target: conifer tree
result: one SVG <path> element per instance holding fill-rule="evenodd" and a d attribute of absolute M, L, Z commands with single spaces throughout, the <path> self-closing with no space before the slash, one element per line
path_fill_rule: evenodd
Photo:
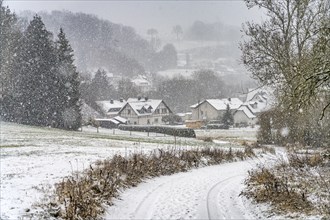
<path fill-rule="evenodd" d="M 59 111 L 57 119 L 57 126 L 67 129 L 77 130 L 81 125 L 81 106 L 79 86 L 80 86 L 79 75 L 74 64 L 73 50 L 66 37 L 64 32 L 61 27 L 58 36 L 58 40 L 56 41 L 57 57 L 60 82 L 59 80 L 58 105 L 58 109 Z"/>
<path fill-rule="evenodd" d="M 19 40 L 21 37 L 21 33 L 17 26 L 17 18 L 15 14 L 10 11 L 8 7 L 3 6 L 3 2 L 4 1 L 0 0 L 0 116 L 2 119 L 12 121 L 16 115 L 14 113 L 16 108 L 15 107 L 16 100 L 15 99 L 15 81 L 16 77 L 14 67 L 14 61 L 15 57 L 18 52 L 19 48 Z"/>
<path fill-rule="evenodd" d="M 40 17 L 36 15 L 30 23 L 24 34 L 22 48 L 16 59 L 16 65 L 18 65 L 17 72 L 19 80 L 16 82 L 19 90 L 18 100 L 21 105 L 19 109 L 20 115 L 18 117 L 19 122 L 27 124 L 46 126 L 50 126 L 54 124 L 54 119 L 57 112 L 57 89 L 59 80 L 56 65 L 56 56 L 52 39 L 51 41 L 52 34 L 46 30 L 45 26 Z"/>
<path fill-rule="evenodd" d="M 229 104 L 227 104 L 226 111 L 223 116 L 222 121 L 223 124 L 229 126 L 234 124 L 234 120 L 230 110 L 230 108 Z"/>
<path fill-rule="evenodd" d="M 110 99 L 112 94 L 114 93 L 112 85 L 109 83 L 106 71 L 102 69 L 98 69 L 93 79 L 92 80 L 90 88 L 91 88 L 91 92 L 93 93 L 94 97 L 94 101 L 99 100 L 105 100 Z"/>

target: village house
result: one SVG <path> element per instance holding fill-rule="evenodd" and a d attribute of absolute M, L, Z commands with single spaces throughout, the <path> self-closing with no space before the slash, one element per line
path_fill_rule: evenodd
<path fill-rule="evenodd" d="M 261 112 L 266 111 L 271 108 L 274 102 L 274 98 L 272 93 L 270 89 L 264 88 L 260 88 L 256 89 L 250 89 L 246 96 L 245 102 L 235 111 L 233 115 L 235 123 L 240 124 L 253 125 L 257 123 L 258 121 L 258 117 Z"/>
<path fill-rule="evenodd" d="M 140 125 L 154 125 L 165 124 L 162 120 L 163 116 L 173 113 L 163 100 L 159 100 L 144 98 L 129 98 L 126 103 L 118 113 L 122 117 L 127 119 L 127 124 Z"/>
<path fill-rule="evenodd" d="M 207 99 L 199 103 L 195 104 L 191 106 L 192 111 L 192 115 L 191 120 L 204 121 L 216 120 L 222 117 L 226 110 L 228 104 L 232 113 L 233 114 L 235 110 L 237 110 L 243 103 L 240 99 L 236 98 L 229 98 L 227 99 Z"/>
<path fill-rule="evenodd" d="M 257 122 L 257 116 L 254 114 L 252 112 L 248 106 L 243 104 L 234 112 L 233 116 L 234 120 L 234 124 L 239 125 L 239 124 L 250 125 L 255 125 Z"/>
<path fill-rule="evenodd" d="M 270 109 L 272 106 L 274 102 L 274 97 L 270 89 L 263 88 L 259 88 L 257 89 L 250 89 L 248 93 L 247 94 L 246 100 L 244 104 L 247 105 L 252 112 L 254 114 L 257 116 L 262 112 Z"/>
<path fill-rule="evenodd" d="M 139 88 L 139 90 L 143 93 L 150 91 L 152 87 L 152 84 L 148 81 L 146 76 L 138 75 L 135 79 L 131 80 L 132 83 Z"/>

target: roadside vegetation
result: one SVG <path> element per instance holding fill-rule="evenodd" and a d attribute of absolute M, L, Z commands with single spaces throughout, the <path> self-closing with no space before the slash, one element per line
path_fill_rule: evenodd
<path fill-rule="evenodd" d="M 289 153 L 287 160 L 279 160 L 275 166 L 262 166 L 250 172 L 246 182 L 246 189 L 242 194 L 257 202 L 269 203 L 274 211 L 284 214 L 297 213 L 300 219 L 302 213 L 309 215 L 323 215 L 326 219 L 330 217 L 330 184 L 329 157 L 330 135 L 330 86 L 330 62 L 329 55 L 330 49 L 329 2 L 325 0 L 292 1 L 288 0 L 269 1 L 257 0 L 245 0 L 247 8 L 257 8 L 265 10 L 267 18 L 261 23 L 247 22 L 243 29 L 247 37 L 245 41 L 241 42 L 242 60 L 246 67 L 260 84 L 273 88 L 278 102 L 269 111 L 261 113 L 258 120 L 260 125 L 257 137 L 259 143 L 266 144 L 275 144 L 280 146 L 309 149 L 313 149 L 313 154 L 306 150 Z"/>
<path fill-rule="evenodd" d="M 326 219 L 330 217 L 330 184 L 329 180 L 330 172 L 330 150 L 319 152 L 291 152 L 288 156 L 287 160 L 282 159 L 277 161 L 276 165 L 271 167 L 263 165 L 249 172 L 248 177 L 245 181 L 246 188 L 241 194 L 252 199 L 258 203 L 266 203 L 271 205 L 271 211 L 280 214 L 288 216 L 301 216 L 301 214 L 310 215 L 318 215 Z"/>
<path fill-rule="evenodd" d="M 105 205 L 112 205 L 113 199 L 118 197 L 121 191 L 127 188 L 136 186 L 147 179 L 163 175 L 169 175 L 180 172 L 185 172 L 191 169 L 205 166 L 214 165 L 226 162 L 230 162 L 242 160 L 255 156 L 252 148 L 248 147 L 241 151 L 229 149 L 227 150 L 216 148 L 203 147 L 190 150 L 179 150 L 175 148 L 167 150 L 158 149 L 148 154 L 140 154 L 142 153 L 133 154 L 127 157 L 116 155 L 109 159 L 97 162 L 81 173 L 72 173 L 72 176 L 67 177 L 57 184 L 53 201 L 42 206 L 46 212 L 42 217 L 60 217 L 64 219 L 95 219 L 104 213 Z"/>

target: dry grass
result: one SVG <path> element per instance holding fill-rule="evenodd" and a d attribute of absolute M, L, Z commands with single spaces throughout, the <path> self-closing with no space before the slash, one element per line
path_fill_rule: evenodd
<path fill-rule="evenodd" d="M 201 148 L 193 150 L 178 150 L 174 148 L 166 151 L 159 149 L 149 154 L 134 154 L 127 158 L 117 155 L 110 159 L 102 161 L 98 161 L 95 165 L 91 166 L 82 173 L 73 175 L 62 180 L 63 181 L 56 185 L 56 200 L 48 205 L 49 212 L 54 217 L 60 217 L 64 219 L 97 219 L 104 211 L 103 204 L 112 205 L 112 199 L 118 197 L 121 191 L 126 188 L 136 186 L 143 181 L 148 178 L 164 175 L 169 175 L 179 172 L 183 172 L 193 168 L 210 165 L 218 164 L 229 161 L 241 160 L 255 156 L 252 149 L 247 147 L 245 151 L 233 151 L 230 149 L 227 151 L 215 148 Z"/>
<path fill-rule="evenodd" d="M 303 213 L 309 215 L 323 215 L 327 218 L 330 217 L 330 174 L 329 159 L 320 153 L 308 154 L 304 154 L 300 155 L 296 153 L 288 155 L 288 161 L 279 161 L 277 165 L 271 168 L 267 168 L 263 166 L 249 172 L 249 176 L 245 181 L 246 189 L 241 193 L 257 202 L 266 203 L 270 203 L 275 211 L 285 214 L 290 213 Z"/>
<path fill-rule="evenodd" d="M 241 145 L 247 147 L 247 148 L 260 149 L 262 153 L 270 153 L 275 155 L 276 153 L 275 148 L 271 146 L 263 145 L 262 145 L 257 142 L 250 142 L 245 141 L 241 142 Z"/>

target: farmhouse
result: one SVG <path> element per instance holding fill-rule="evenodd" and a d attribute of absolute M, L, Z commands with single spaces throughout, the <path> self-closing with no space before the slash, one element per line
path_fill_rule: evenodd
<path fill-rule="evenodd" d="M 262 112 L 268 110 L 272 107 L 275 97 L 274 99 L 273 93 L 269 90 L 271 89 L 263 88 L 260 88 L 256 89 L 250 89 L 248 93 L 247 94 L 246 100 L 244 104 L 245 105 L 251 110 L 251 112 L 257 116 L 258 115 Z"/>
<path fill-rule="evenodd" d="M 138 75 L 139 76 L 132 80 L 131 81 L 132 83 L 139 88 L 142 93 L 144 93 L 150 91 L 152 87 L 151 83 L 148 81 L 146 76 Z"/>
<path fill-rule="evenodd" d="M 235 125 L 236 124 L 254 125 L 255 125 L 257 121 L 257 116 L 254 114 L 252 112 L 248 106 L 243 104 L 235 111 L 233 115 Z"/>
<path fill-rule="evenodd" d="M 191 106 L 192 112 L 192 120 L 200 120 L 204 121 L 215 120 L 221 118 L 225 112 L 228 104 L 230 108 L 232 113 L 240 107 L 243 103 L 240 99 L 236 98 L 229 98 L 227 99 L 207 99 L 199 103 L 195 104 Z"/>
<path fill-rule="evenodd" d="M 163 100 L 159 100 L 144 98 L 129 98 L 123 108 L 117 113 L 122 117 L 127 119 L 128 124 L 140 125 L 144 125 L 148 124 L 155 125 L 163 124 L 162 119 L 163 116 L 173 113 Z"/>

